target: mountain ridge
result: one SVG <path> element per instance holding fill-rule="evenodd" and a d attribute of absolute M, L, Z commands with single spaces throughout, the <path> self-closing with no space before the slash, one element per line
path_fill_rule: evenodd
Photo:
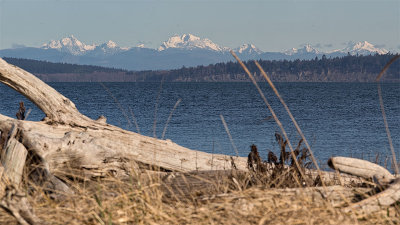
<path fill-rule="evenodd" d="M 245 44 L 233 49 L 221 46 L 213 42 L 207 38 L 201 38 L 191 34 L 185 34 L 181 35 L 174 35 L 162 43 L 158 49 L 147 48 L 143 45 L 132 47 L 121 47 L 112 40 L 101 44 L 87 44 L 79 40 L 73 35 L 57 40 L 52 40 L 38 48 L 30 47 L 26 47 L 0 50 L 0 57 L 11 57 L 44 60 L 52 62 L 74 63 L 110 67 L 117 67 L 129 70 L 140 70 L 175 69 L 184 66 L 208 65 L 213 63 L 226 62 L 233 60 L 229 50 L 235 51 L 240 58 L 244 60 L 258 59 L 271 60 L 284 60 L 311 59 L 324 56 L 331 57 L 347 55 L 349 53 L 352 55 L 385 54 L 389 52 L 385 49 L 376 47 L 372 44 L 366 41 L 360 42 L 349 42 L 348 46 L 342 49 L 327 52 L 323 52 L 307 44 L 302 48 L 297 49 L 295 48 L 282 52 L 274 52 L 262 51 L 252 44 Z"/>
<path fill-rule="evenodd" d="M 160 51 L 166 50 L 171 48 L 188 50 L 199 49 L 203 49 L 223 52 L 233 50 L 241 53 L 246 51 L 255 52 L 259 54 L 267 52 L 268 51 L 262 51 L 253 44 L 249 43 L 244 44 L 236 48 L 222 47 L 207 38 L 201 38 L 189 33 L 190 34 L 176 35 L 172 36 L 165 41 L 156 49 Z M 367 41 L 352 42 L 351 40 L 345 48 L 323 52 L 311 46 L 311 44 L 305 44 L 301 49 L 292 48 L 282 52 L 292 56 L 295 53 L 302 53 L 329 54 L 333 52 L 338 52 L 356 54 L 361 52 L 366 53 L 372 53 L 385 54 L 389 52 L 385 49 L 376 47 Z M 78 40 L 73 34 L 59 40 L 52 40 L 48 43 L 44 43 L 40 48 L 47 49 L 60 49 L 65 48 L 73 53 L 73 49 L 68 49 L 67 47 L 77 48 L 81 51 L 91 51 L 98 47 L 106 45 L 109 48 L 118 48 L 122 50 L 128 50 L 133 47 L 119 47 L 114 41 L 110 40 L 108 42 L 98 45 L 94 44 L 88 45 Z M 135 47 L 146 48 L 143 44 L 140 44 Z"/>

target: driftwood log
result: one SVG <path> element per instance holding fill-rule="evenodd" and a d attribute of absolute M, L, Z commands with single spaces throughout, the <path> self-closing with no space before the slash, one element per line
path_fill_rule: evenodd
<path fill-rule="evenodd" d="M 231 169 L 231 160 L 228 156 L 216 154 L 212 155 L 204 152 L 191 150 L 178 145 L 168 140 L 160 140 L 128 131 L 106 123 L 103 119 L 93 120 L 81 114 L 70 100 L 31 74 L 0 59 L 0 81 L 19 92 L 30 100 L 40 108 L 46 116 L 42 121 L 37 122 L 18 120 L 0 114 L 0 129 L 2 136 L 6 136 L 14 125 L 20 132 L 19 142 L 27 149 L 29 153 L 39 159 L 44 169 L 50 173 L 58 171 L 66 171 L 72 169 L 83 171 L 86 177 L 98 177 L 110 173 L 118 175 L 128 174 L 139 165 L 152 165 L 168 171 L 185 171 L 219 169 Z M 246 158 L 235 157 L 235 164 L 240 169 L 246 169 Z"/>
<path fill-rule="evenodd" d="M 341 157 L 333 157 L 328 161 L 328 165 L 332 168 L 342 172 L 373 180 L 379 187 L 383 191 L 377 194 L 365 199 L 361 201 L 350 205 L 343 210 L 347 212 L 353 211 L 362 213 L 367 214 L 377 211 L 383 208 L 394 204 L 400 200 L 400 178 L 393 175 L 386 169 L 376 164 L 363 160 L 351 158 Z"/>
<path fill-rule="evenodd" d="M 128 175 L 142 167 L 149 167 L 167 171 L 185 171 L 219 169 L 231 169 L 231 160 L 229 156 L 214 154 L 191 150 L 176 144 L 169 140 L 161 140 L 144 136 L 107 124 L 105 118 L 100 116 L 98 120 L 93 120 L 80 113 L 71 101 L 30 73 L 8 63 L 0 58 L 0 81 L 23 95 L 37 105 L 45 114 L 45 118 L 41 121 L 37 122 L 14 119 L 0 114 L 0 158 L 2 165 L 0 169 L 1 174 L 0 189 L 0 206 L 8 211 L 22 224 L 41 224 L 31 211 L 25 197 L 18 189 L 24 168 L 28 168 L 30 180 L 57 194 L 58 193 L 68 194 L 73 192 L 62 178 L 70 176 L 88 179 L 109 175 L 122 176 Z M 234 157 L 235 163 L 238 169 L 246 169 L 246 158 Z"/>

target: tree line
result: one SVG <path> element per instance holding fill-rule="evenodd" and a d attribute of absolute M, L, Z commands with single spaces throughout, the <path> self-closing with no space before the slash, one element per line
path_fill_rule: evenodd
<path fill-rule="evenodd" d="M 348 54 L 347 56 L 330 58 L 324 56 L 310 60 L 296 60 L 292 61 L 284 60 L 257 60 L 267 74 L 269 74 L 274 81 L 327 81 L 372 82 L 390 59 L 394 57 L 394 54 L 377 55 L 352 55 Z M 180 69 L 164 72 L 159 72 L 159 75 L 164 75 L 166 80 L 195 81 L 239 81 L 248 79 L 240 65 L 236 62 L 227 62 L 225 63 L 219 63 L 206 66 L 200 66 L 188 68 L 184 67 Z M 400 65 L 399 60 L 392 64 L 386 72 L 385 77 L 385 81 L 399 81 Z M 255 76 L 258 81 L 264 80 L 254 62 L 255 61 L 246 61 L 245 64 L 248 68 Z M 148 72 L 143 74 L 143 80 L 147 76 L 152 74 Z"/>
<path fill-rule="evenodd" d="M 2 58 L 9 63 L 19 67 L 34 74 L 38 73 L 41 74 L 59 74 L 63 73 L 76 74 L 84 74 L 98 72 L 108 72 L 112 73 L 117 72 L 122 72 L 127 73 L 127 70 L 112 68 L 90 65 L 81 65 L 65 63 L 55 63 L 46 61 L 42 61 L 30 59 L 17 58 L 7 57 Z"/>
<path fill-rule="evenodd" d="M 87 78 L 91 73 L 94 79 L 101 74 L 103 75 L 92 81 L 113 81 L 118 80 L 122 81 L 145 82 L 158 82 L 162 80 L 169 82 L 211 82 L 226 81 L 230 82 L 241 81 L 250 81 L 241 67 L 237 62 L 226 62 L 194 67 L 183 67 L 179 69 L 169 70 L 139 71 L 129 71 L 120 69 L 62 63 L 53 63 L 27 59 L 5 58 L 5 60 L 35 74 L 85 74 Z M 320 58 L 316 57 L 311 60 L 257 60 L 273 81 L 294 82 L 373 82 L 379 73 L 390 59 L 394 57 L 396 54 L 389 53 L 384 55 L 349 55 L 341 57 L 327 58 L 325 55 Z M 400 81 L 400 63 L 399 60 L 390 66 L 382 80 L 396 82 Z M 265 81 L 253 61 L 246 61 L 245 64 L 254 75 L 258 81 Z M 114 76 L 122 76 L 119 80 Z"/>

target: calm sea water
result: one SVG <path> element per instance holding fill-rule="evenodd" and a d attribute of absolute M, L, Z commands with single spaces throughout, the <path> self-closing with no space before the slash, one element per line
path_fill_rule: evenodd
<path fill-rule="evenodd" d="M 133 122 L 129 123 L 123 112 L 124 110 L 131 121 L 133 112 L 142 134 L 152 137 L 156 104 L 158 105 L 156 119 L 156 136 L 160 138 L 171 110 L 179 98 L 182 100 L 171 118 L 165 137 L 183 146 L 201 151 L 236 155 L 219 116 L 224 116 L 235 144 L 241 156 L 247 156 L 251 144 L 257 145 L 261 155 L 265 158 L 269 150 L 279 154 L 279 148 L 273 135 L 280 130 L 273 119 L 266 119 L 271 115 L 252 83 L 164 83 L 160 93 L 160 83 L 103 83 L 121 105 L 123 111 L 106 90 L 98 83 L 50 83 L 50 85 L 74 102 L 81 113 L 95 119 L 100 115 L 105 115 L 110 123 L 136 132 L 136 127 Z M 323 166 L 330 156 L 353 156 L 373 160 L 378 153 L 380 163 L 384 164 L 385 157 L 390 155 L 390 151 L 379 104 L 376 84 L 360 83 L 277 83 L 277 88 L 285 100 L 312 147 L 314 153 Z M 400 84 L 382 84 L 383 97 L 388 121 L 398 159 L 400 146 Z M 41 120 L 45 115 L 22 96 L 4 85 L 0 85 L 0 113 L 14 118 L 20 100 L 25 101 L 28 108 L 33 109 L 28 120 Z M 288 133 L 293 145 L 297 145 L 299 137 L 282 106 L 265 83 L 261 83 L 264 92 Z"/>

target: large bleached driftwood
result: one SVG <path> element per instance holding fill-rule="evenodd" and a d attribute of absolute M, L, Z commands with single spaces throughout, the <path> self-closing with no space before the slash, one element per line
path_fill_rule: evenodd
<path fill-rule="evenodd" d="M 18 127 L 20 134 L 19 141 L 30 153 L 40 160 L 45 170 L 52 173 L 69 169 L 74 169 L 84 171 L 84 175 L 90 177 L 103 176 L 108 173 L 123 175 L 136 168 L 138 164 L 153 165 L 167 170 L 178 171 L 206 170 L 215 169 L 231 169 L 231 157 L 216 154 L 212 155 L 204 152 L 191 150 L 178 145 L 168 140 L 161 140 L 145 136 L 110 125 L 101 119 L 93 120 L 81 114 L 70 100 L 31 74 L 0 59 L 0 81 L 22 94 L 38 106 L 46 115 L 43 121 L 37 122 L 16 120 L 0 114 L 0 130 L 2 135 L 7 135 L 13 126 Z M 240 169 L 246 169 L 246 158 L 235 158 L 235 165 Z"/>
<path fill-rule="evenodd" d="M 17 120 L 0 114 L 0 131 L 4 139 L 14 126 L 20 131 L 18 141 L 29 151 L 29 158 L 33 158 L 42 167 L 41 176 L 59 190 L 66 190 L 52 174 L 60 175 L 69 171 L 75 171 L 86 178 L 101 177 L 107 174 L 124 175 L 138 168 L 138 164 L 155 166 L 165 170 L 180 172 L 202 170 L 223 170 L 232 169 L 231 157 L 225 155 L 213 154 L 187 149 L 168 140 L 161 140 L 144 136 L 107 124 L 104 119 L 93 120 L 80 113 L 71 101 L 31 74 L 0 59 L 0 81 L 14 89 L 35 103 L 47 116 L 39 122 Z M 233 157 L 236 169 L 246 170 L 247 159 L 242 157 Z M 331 174 L 327 173 L 327 179 L 332 178 Z"/>
<path fill-rule="evenodd" d="M 46 190 L 50 190 L 56 194 L 62 193 L 62 195 L 74 192 L 59 178 L 71 175 L 77 177 L 88 178 L 101 177 L 109 174 L 125 176 L 142 166 L 152 166 L 159 169 L 175 171 L 184 171 L 218 169 L 231 169 L 231 157 L 223 155 L 213 155 L 198 151 L 191 150 L 178 145 L 168 140 L 161 140 L 144 136 L 107 124 L 104 117 L 93 120 L 81 114 L 70 100 L 31 74 L 0 59 L 0 81 L 22 94 L 35 104 L 45 113 L 46 117 L 40 122 L 17 120 L 0 114 L 0 161 L 0 207 L 6 209 L 17 219 L 20 224 L 42 224 L 33 213 L 24 193 L 21 193 L 18 187 L 23 175 L 24 166 L 28 168 L 29 174 L 27 174 L 31 181 L 40 185 Z M 244 158 L 235 157 L 235 164 L 238 169 L 246 169 L 246 162 Z"/>

